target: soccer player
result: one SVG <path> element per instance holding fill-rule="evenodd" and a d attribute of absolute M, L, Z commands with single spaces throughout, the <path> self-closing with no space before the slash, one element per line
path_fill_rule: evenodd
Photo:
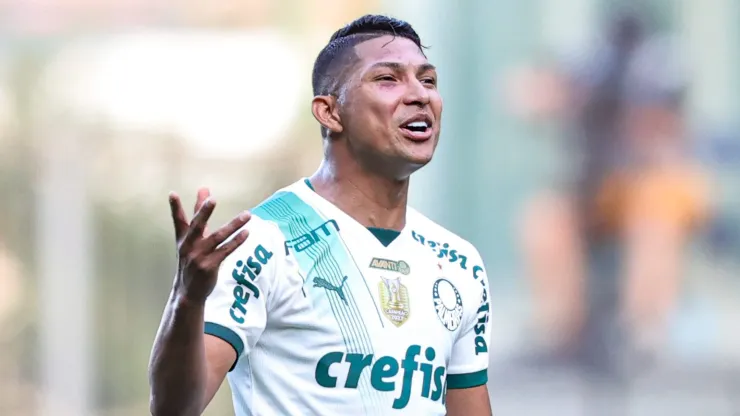
<path fill-rule="evenodd" d="M 383 16 L 367 15 L 336 31 L 314 64 L 312 113 L 321 125 L 325 157 L 316 173 L 281 190 L 258 206 L 210 234 L 203 231 L 215 205 L 207 190 L 199 190 L 194 218 L 189 224 L 176 194 L 170 196 L 179 256 L 178 271 L 152 351 L 150 366 L 151 410 L 154 415 L 196 415 L 202 412 L 228 375 L 236 415 L 428 415 L 479 416 L 492 414 L 487 390 L 489 298 L 487 276 L 475 247 L 407 206 L 409 176 L 432 159 L 441 128 L 442 100 L 437 89 L 437 73 L 424 54 L 419 37 L 408 23 Z"/>

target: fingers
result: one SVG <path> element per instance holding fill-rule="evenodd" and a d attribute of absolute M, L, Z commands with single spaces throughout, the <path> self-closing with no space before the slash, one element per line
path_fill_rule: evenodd
<path fill-rule="evenodd" d="M 239 215 L 207 237 L 206 247 L 209 249 L 213 249 L 227 239 L 241 228 L 250 220 L 251 216 L 248 212 L 244 212 Z"/>
<path fill-rule="evenodd" d="M 179 196 L 174 192 L 169 193 L 169 201 L 175 232 L 176 241 L 181 241 L 184 237 L 187 231 L 189 226 L 187 218 L 182 206 Z"/>
<path fill-rule="evenodd" d="M 211 196 L 210 193 L 210 189 L 204 187 L 197 190 L 196 202 L 194 208 L 194 213 L 197 213 L 201 208 L 205 201 Z"/>
<path fill-rule="evenodd" d="M 194 214 L 198 212 L 201 208 L 206 200 L 211 197 L 210 191 L 207 187 L 202 187 L 197 190 L 196 201 L 194 207 Z M 209 229 L 205 226 L 203 232 L 203 233 L 207 233 Z"/>
<path fill-rule="evenodd" d="M 195 205 L 197 210 L 189 225 L 179 198 L 176 194 L 172 193 L 170 199 L 179 244 L 178 248 L 180 256 L 203 266 L 208 265 L 219 264 L 246 240 L 248 234 L 247 230 L 238 231 L 250 220 L 251 216 L 248 212 L 244 212 L 207 237 L 203 238 L 207 223 L 215 208 L 216 202 L 210 198 L 210 193 L 207 188 L 202 188 L 198 191 Z"/>
<path fill-rule="evenodd" d="M 247 229 L 241 231 L 233 238 L 224 244 L 217 248 L 214 252 L 213 257 L 213 261 L 219 264 L 228 256 L 236 250 L 240 246 L 245 242 L 249 234 Z"/>
<path fill-rule="evenodd" d="M 207 199 L 195 215 L 189 227 L 182 245 L 187 248 L 191 247 L 195 241 L 202 237 L 208 220 L 213 212 L 215 205 L 215 201 L 211 199 Z"/>

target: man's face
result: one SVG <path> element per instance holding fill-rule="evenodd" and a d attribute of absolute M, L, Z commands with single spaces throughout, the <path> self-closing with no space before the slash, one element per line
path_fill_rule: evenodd
<path fill-rule="evenodd" d="M 437 72 L 418 47 L 410 40 L 398 37 L 383 36 L 361 43 L 354 48 L 357 58 L 354 67 L 340 96 L 340 113 L 346 136 L 353 153 L 365 163 L 382 163 L 389 173 L 402 177 L 409 175 L 426 164 L 431 160 L 439 138 L 441 124 L 442 100 L 437 89 Z"/>

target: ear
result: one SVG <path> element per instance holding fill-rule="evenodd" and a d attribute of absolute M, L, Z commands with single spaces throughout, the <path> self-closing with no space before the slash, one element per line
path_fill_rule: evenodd
<path fill-rule="evenodd" d="M 331 134 L 341 133 L 343 129 L 336 98 L 329 95 L 324 95 L 320 96 L 315 96 L 312 102 L 312 113 L 316 120 Z"/>

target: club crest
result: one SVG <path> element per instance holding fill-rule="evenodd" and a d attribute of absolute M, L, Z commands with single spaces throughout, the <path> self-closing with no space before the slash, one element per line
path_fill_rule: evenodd
<path fill-rule="evenodd" d="M 462 300 L 459 292 L 455 286 L 449 281 L 445 279 L 439 279 L 434 283 L 433 290 L 433 296 L 434 308 L 441 323 L 450 331 L 456 330 L 460 325 L 462 319 L 463 311 Z"/>

